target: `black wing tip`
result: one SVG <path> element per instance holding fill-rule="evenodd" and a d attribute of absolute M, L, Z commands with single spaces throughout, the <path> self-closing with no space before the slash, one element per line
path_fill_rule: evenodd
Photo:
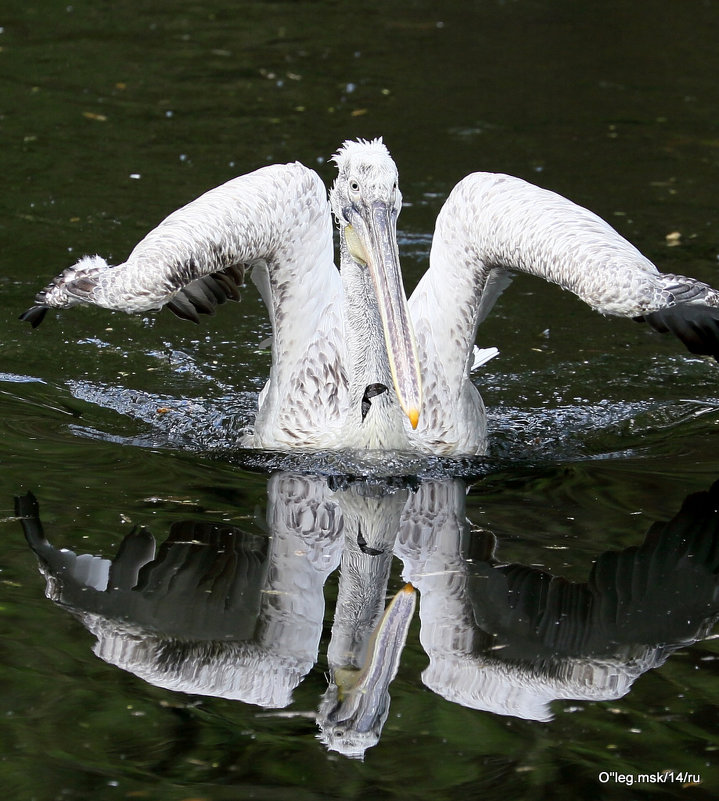
<path fill-rule="evenodd" d="M 187 301 L 178 293 L 173 300 L 166 304 L 166 308 L 179 318 L 193 323 L 194 324 L 199 324 L 200 320 L 193 305 Z"/>
<path fill-rule="evenodd" d="M 645 315 L 639 320 L 645 322 L 655 330 L 664 333 L 672 333 L 681 341 L 690 352 L 698 355 L 711 356 L 719 363 L 719 308 L 702 304 L 680 304 Z"/>
<path fill-rule="evenodd" d="M 19 319 L 30 323 L 33 329 L 34 328 L 38 327 L 45 317 L 49 307 L 45 305 L 35 305 L 28 309 L 19 316 Z"/>
<path fill-rule="evenodd" d="M 199 314 L 211 316 L 215 314 L 216 308 L 227 301 L 237 301 L 241 298 L 239 288 L 244 278 L 244 270 L 236 265 L 220 271 L 195 279 L 177 292 L 170 302 L 165 305 L 171 312 L 182 319 L 195 323 L 200 323 Z"/>
<path fill-rule="evenodd" d="M 39 505 L 37 500 L 33 493 L 29 491 L 24 496 L 15 496 L 14 501 L 16 517 L 36 519 L 39 519 Z"/>

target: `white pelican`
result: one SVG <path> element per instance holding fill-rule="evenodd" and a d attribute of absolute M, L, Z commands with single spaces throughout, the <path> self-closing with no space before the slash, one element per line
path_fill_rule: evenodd
<path fill-rule="evenodd" d="M 260 395 L 254 430 L 242 444 L 261 449 L 300 449 L 399 450 L 449 455 L 481 454 L 486 446 L 485 409 L 470 376 L 477 328 L 515 270 L 539 276 L 570 290 L 599 312 L 642 320 L 661 331 L 672 331 L 695 353 L 719 356 L 719 292 L 695 279 L 663 273 L 600 217 L 560 196 L 504 174 L 474 173 L 462 180 L 450 194 L 438 217 L 427 271 L 407 302 L 400 270 L 396 228 L 401 202 L 396 165 L 381 140 L 345 142 L 334 157 L 339 174 L 328 196 L 318 174 L 299 163 L 268 166 L 214 188 L 167 217 L 136 246 L 125 263 L 113 267 L 97 255 L 82 258 L 37 295 L 35 305 L 21 316 L 36 327 L 48 309 L 87 304 L 133 313 L 168 307 L 179 316 L 197 320 L 197 312 L 212 313 L 219 302 L 239 298 L 238 288 L 249 268 L 268 309 L 273 331 L 271 376 Z M 339 225 L 340 271 L 334 267 L 332 214 Z"/>

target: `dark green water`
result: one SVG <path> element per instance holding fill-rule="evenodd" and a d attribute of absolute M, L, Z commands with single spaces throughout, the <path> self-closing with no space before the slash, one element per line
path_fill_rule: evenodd
<path fill-rule="evenodd" d="M 121 261 L 140 237 L 172 210 L 211 186 L 267 163 L 299 159 L 332 180 L 328 158 L 344 138 L 383 135 L 399 166 L 404 197 L 400 245 L 409 288 L 425 268 L 435 215 L 456 180 L 476 169 L 510 172 L 570 196 L 604 216 L 662 268 L 719 284 L 719 82 L 719 4 L 710 0 L 619 2 L 250 2 L 59 3 L 6 1 L 0 21 L 0 135 L 4 181 L 0 202 L 1 533 L 0 785 L 12 799 L 275 799 L 712 798 L 719 788 L 717 710 L 717 503 L 705 493 L 719 477 L 717 367 L 631 322 L 601 319 L 558 289 L 518 278 L 482 329 L 479 345 L 498 345 L 501 353 L 477 379 L 491 413 L 491 454 L 474 464 L 414 464 L 412 482 L 345 481 L 347 466 L 325 458 L 317 476 L 305 459 L 238 453 L 232 444 L 251 416 L 269 364 L 259 345 L 269 332 L 261 303 L 250 286 L 241 304 L 194 328 L 167 315 L 139 320 L 88 309 L 55 315 L 34 332 L 16 320 L 48 278 L 86 252 Z M 367 643 L 368 625 L 347 598 L 382 606 L 409 579 L 420 595 L 380 733 L 361 762 L 328 749 L 318 736 L 333 661 L 343 642 Z M 35 495 L 46 535 L 53 547 L 118 560 L 115 579 L 151 541 L 132 529 L 144 525 L 162 547 L 124 592 L 84 588 L 50 566 L 48 588 L 15 514 L 13 497 Z M 226 682 L 246 687 L 296 657 L 291 699 L 249 703 L 199 692 L 214 660 Z M 169 666 L 178 657 L 204 665 L 190 692 L 167 688 Z M 151 657 L 129 659 L 160 640 L 165 687 L 143 680 Z M 294 505 L 302 494 L 322 500 L 308 518 Z M 203 638 L 214 644 L 213 659 L 192 650 Z M 344 551 L 360 569 L 336 567 Z M 674 771 L 662 784 L 637 778 Z M 702 777 L 690 788 L 680 772 Z"/>

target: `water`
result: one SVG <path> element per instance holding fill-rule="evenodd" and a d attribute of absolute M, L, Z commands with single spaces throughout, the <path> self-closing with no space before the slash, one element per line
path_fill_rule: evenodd
<path fill-rule="evenodd" d="M 300 159 L 331 181 L 329 157 L 344 138 L 383 135 L 399 165 L 404 197 L 400 245 L 409 289 L 425 269 L 434 217 L 455 181 L 476 168 L 510 172 L 561 192 L 603 215 L 662 268 L 717 283 L 719 135 L 716 122 L 719 15 L 714 1 L 573 4 L 568 2 L 376 3 L 169 4 L 11 3 L 0 21 L 3 152 L 0 405 L 3 556 L 0 577 L 3 634 L 0 784 L 16 799 L 270 799 L 603 797 L 714 797 L 717 785 L 716 504 L 706 493 L 719 476 L 717 367 L 631 322 L 601 319 L 559 289 L 517 278 L 482 329 L 479 344 L 502 352 L 476 377 L 490 410 L 491 452 L 481 460 L 386 460 L 381 476 L 359 458 L 239 452 L 233 443 L 248 425 L 268 368 L 266 317 L 251 286 L 236 306 L 195 327 L 166 316 L 131 319 L 92 309 L 57 314 L 33 332 L 16 319 L 45 281 L 84 252 L 119 260 L 165 214 L 215 184 L 268 162 Z M 385 657 L 371 659 L 370 635 L 385 605 L 410 579 L 419 597 L 405 640 L 384 626 Z M 46 560 L 59 548 L 120 563 L 92 562 L 91 587 L 42 565 L 30 545 Z M 48 546 L 16 520 L 14 498 L 36 497 Z M 363 761 L 342 753 L 342 742 L 364 725 Z M 284 695 L 249 690 L 268 676 L 285 677 Z M 378 679 L 357 693 L 347 663 Z M 382 714 L 356 715 L 332 728 L 355 702 L 362 711 L 376 703 Z M 110 576 L 125 576 L 115 591 L 102 588 Z M 660 785 L 637 779 L 673 771 Z M 177 664 L 195 676 L 180 688 Z"/>

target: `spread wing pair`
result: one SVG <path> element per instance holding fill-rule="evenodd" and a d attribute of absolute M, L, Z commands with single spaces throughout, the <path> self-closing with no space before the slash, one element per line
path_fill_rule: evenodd
<path fill-rule="evenodd" d="M 663 273 L 601 218 L 558 195 L 506 175 L 475 173 L 462 180 L 451 193 L 439 214 L 427 271 L 408 301 L 403 287 L 396 236 L 397 219 L 401 206 L 396 167 L 381 140 L 346 142 L 335 157 L 339 175 L 328 196 L 317 174 L 298 163 L 265 167 L 215 188 L 169 216 L 137 245 L 125 262 L 113 267 L 98 256 L 85 257 L 52 280 L 22 317 L 36 327 L 49 309 L 85 304 L 133 313 L 167 307 L 177 315 L 195 321 L 229 299 L 236 300 L 249 267 L 267 306 L 274 331 L 271 376 L 261 395 L 252 446 L 275 448 L 343 448 L 416 450 L 442 454 L 480 453 L 485 445 L 483 404 L 469 377 L 477 328 L 515 271 L 533 274 L 568 289 L 600 313 L 634 318 L 662 332 L 673 332 L 691 352 L 719 358 L 719 292 L 696 279 Z M 332 214 L 339 225 L 340 251 L 339 271 L 334 264 Z M 389 390 L 373 397 L 367 390 L 380 384 Z"/>

